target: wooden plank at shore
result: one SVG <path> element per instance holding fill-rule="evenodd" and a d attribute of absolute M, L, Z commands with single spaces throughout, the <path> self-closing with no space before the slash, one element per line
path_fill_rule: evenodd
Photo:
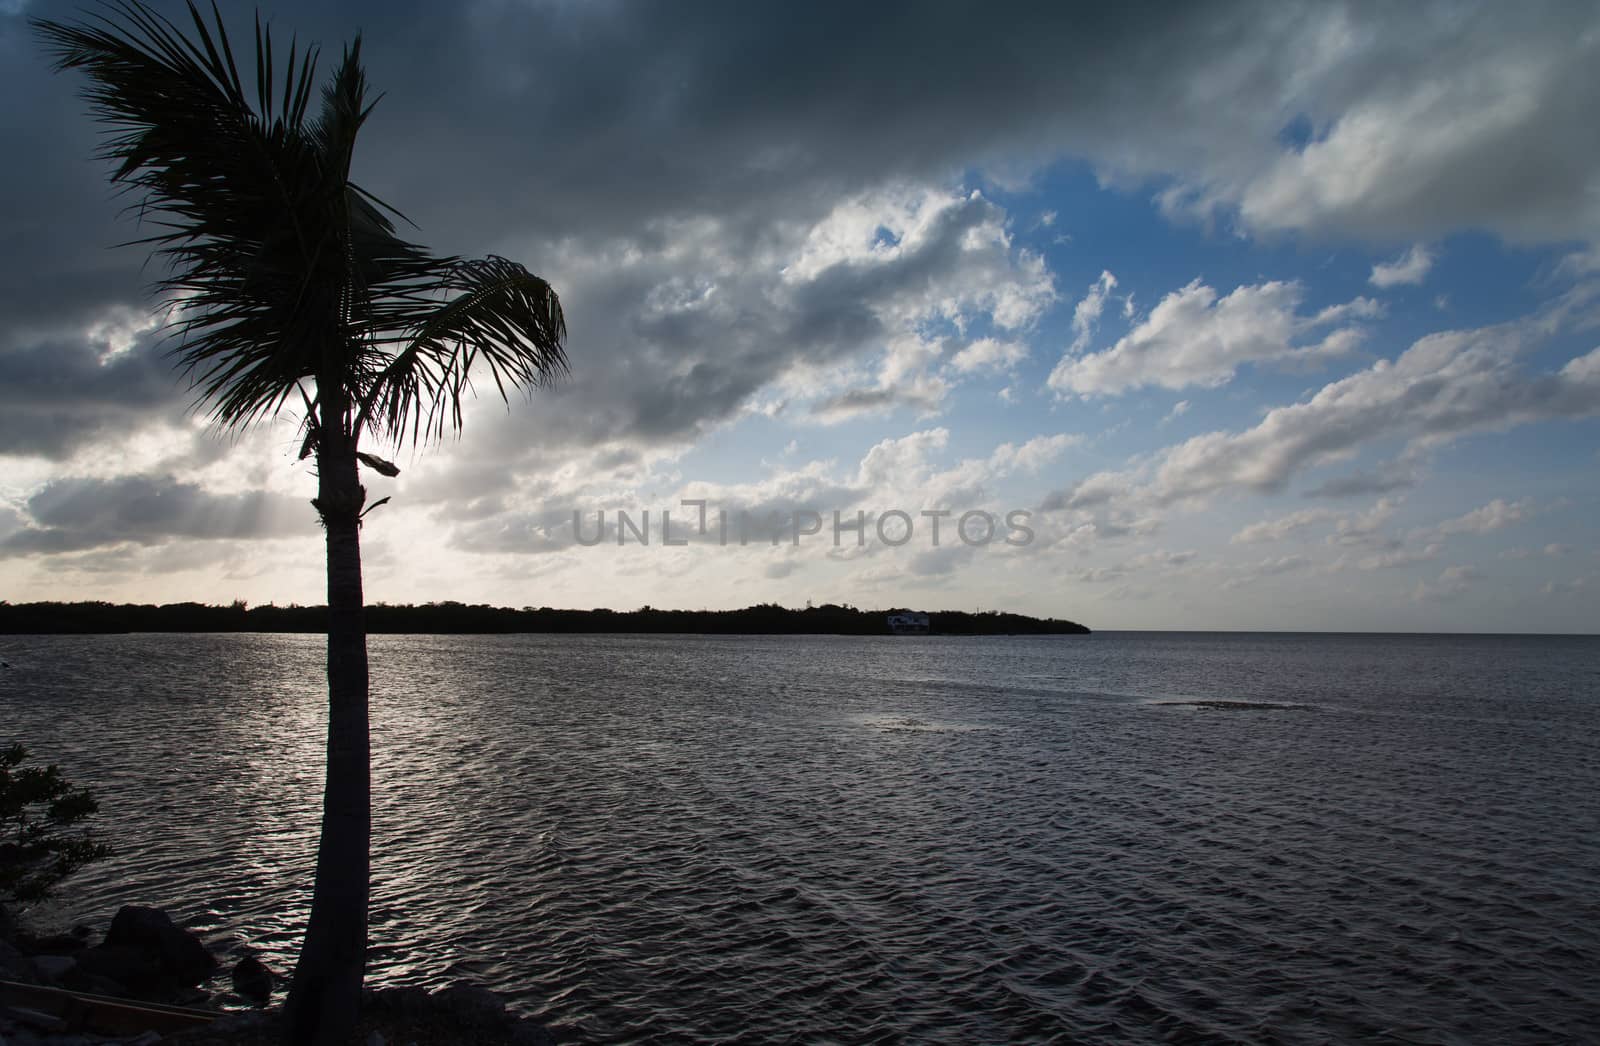
<path fill-rule="evenodd" d="M 220 1014 L 212 1011 L 108 997 L 50 987 L 0 980 L 0 997 L 7 1002 L 25 1005 L 60 1018 L 67 1029 L 111 1035 L 137 1034 L 145 1031 L 170 1032 L 201 1026 L 218 1018 Z"/>

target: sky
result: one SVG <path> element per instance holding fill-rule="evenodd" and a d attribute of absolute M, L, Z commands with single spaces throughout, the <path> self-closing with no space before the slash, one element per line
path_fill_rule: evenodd
<path fill-rule="evenodd" d="M 369 602 L 459 601 L 513 606 L 729 608 L 760 602 L 1011 611 L 1075 619 L 1098 629 L 1595 632 L 1600 613 L 1600 8 L 1590 3 L 804 4 L 282 2 L 262 9 L 276 32 L 322 43 L 324 72 L 356 32 L 380 100 L 357 148 L 354 177 L 418 224 L 414 237 L 444 253 L 505 255 L 552 281 L 569 318 L 569 379 L 503 405 L 491 388 L 469 409 L 461 438 L 396 452 L 399 477 L 365 476 L 375 509 L 362 530 Z M 293 412 L 244 433 L 217 432 L 172 365 L 144 254 L 108 178 L 75 76 L 52 73 L 25 19 L 75 19 L 79 5 L 0 0 L 0 98 L 0 144 L 0 599 L 316 603 L 324 600 L 323 546 Z M 234 30 L 249 39 L 249 8 L 228 4 Z"/>

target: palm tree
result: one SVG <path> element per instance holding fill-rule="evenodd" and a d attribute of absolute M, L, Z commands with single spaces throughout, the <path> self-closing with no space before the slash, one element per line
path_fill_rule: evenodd
<path fill-rule="evenodd" d="M 286 1005 L 290 1041 L 324 1043 L 348 1040 L 358 1018 L 367 938 L 370 822 L 368 672 L 359 537 L 367 500 L 357 464 L 394 476 L 394 465 L 362 450 L 363 438 L 385 445 L 432 442 L 459 431 L 474 364 L 486 369 L 503 399 L 514 389 L 537 387 L 565 373 L 565 323 L 557 295 L 546 282 L 506 259 L 439 257 L 397 235 L 390 208 L 350 180 L 356 136 L 371 112 L 357 37 L 312 106 L 318 52 L 291 45 L 279 80 L 270 32 L 256 16 L 254 90 L 248 92 L 216 5 L 209 24 L 190 0 L 191 34 L 137 0 L 118 0 L 79 24 L 34 21 L 58 68 L 84 71 L 91 111 L 109 128 L 102 154 L 116 164 L 110 179 L 136 196 L 134 207 L 156 231 L 139 243 L 169 263 L 159 287 L 172 320 L 173 354 L 218 427 L 238 429 L 304 406 L 301 459 L 315 455 L 318 514 L 326 536 L 329 706 L 327 777 L 312 910 Z"/>

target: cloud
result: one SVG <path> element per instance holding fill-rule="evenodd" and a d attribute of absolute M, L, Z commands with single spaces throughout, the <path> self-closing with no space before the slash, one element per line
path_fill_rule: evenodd
<path fill-rule="evenodd" d="M 1382 529 L 1396 513 L 1400 504 L 1399 499 L 1384 497 L 1364 512 L 1338 519 L 1334 527 L 1334 533 L 1328 537 L 1328 544 L 1343 545 L 1367 545 L 1375 543 L 1388 544 L 1388 540 L 1377 537 Z"/>
<path fill-rule="evenodd" d="M 1329 479 L 1304 492 L 1306 497 L 1325 498 L 1340 498 L 1392 493 L 1414 487 L 1418 481 L 1415 473 L 1392 464 L 1372 471 L 1356 472 Z"/>
<path fill-rule="evenodd" d="M 1401 285 L 1420 285 L 1425 279 L 1436 259 L 1432 250 L 1425 245 L 1419 244 L 1413 246 L 1397 259 L 1387 263 L 1379 263 L 1373 267 L 1369 280 L 1372 285 L 1385 289 Z"/>
<path fill-rule="evenodd" d="M 1154 549 L 1119 562 L 1069 572 L 1069 576 L 1080 583 L 1097 584 L 1119 581 L 1139 572 L 1153 573 L 1168 578 L 1193 571 L 1191 565 L 1198 557 L 1199 553 L 1194 550 L 1169 551 Z"/>
<path fill-rule="evenodd" d="M 809 408 L 810 416 L 829 424 L 846 421 L 863 415 L 880 414 L 897 407 L 906 406 L 925 414 L 936 411 L 943 399 L 947 387 L 936 379 L 929 379 L 922 382 L 894 388 L 851 389 L 815 402 Z"/>
<path fill-rule="evenodd" d="M 568 271 L 561 288 L 569 319 L 574 370 L 571 379 L 538 395 L 536 408 L 474 415 L 476 453 L 516 458 L 534 446 L 544 451 L 616 443 L 658 450 L 686 445 L 754 411 L 829 424 L 906 407 L 920 414 L 937 412 L 954 386 L 1018 360 L 1021 344 L 995 332 L 1028 327 L 1054 299 L 1053 280 L 1041 258 L 1012 243 L 1004 210 L 979 195 L 919 185 L 902 185 L 848 199 L 808 222 L 778 222 L 761 231 L 758 248 L 744 241 L 749 229 L 717 217 L 651 227 L 597 246 L 573 246 L 556 261 Z"/>
<path fill-rule="evenodd" d="M 1146 319 L 1108 349 L 1084 356 L 1065 356 L 1051 373 L 1048 385 L 1060 395 L 1116 395 L 1134 388 L 1152 385 L 1175 390 L 1193 386 L 1216 386 L 1225 383 L 1246 363 L 1308 362 L 1351 352 L 1363 336 L 1359 327 L 1342 327 L 1307 345 L 1303 338 L 1328 317 L 1337 321 L 1362 310 L 1354 304 L 1310 318 L 1297 314 L 1305 293 L 1298 282 L 1274 282 L 1241 286 L 1225 296 L 1196 280 L 1163 298 Z"/>
<path fill-rule="evenodd" d="M 767 563 L 763 568 L 763 576 L 769 579 L 780 579 L 788 577 L 795 573 L 801 566 L 800 561 L 790 557 Z"/>
<path fill-rule="evenodd" d="M 414 1 L 330 5 L 285 0 L 274 19 L 331 48 L 363 28 L 372 82 L 388 91 L 365 132 L 357 169 L 372 189 L 403 207 L 444 250 L 510 249 L 542 272 L 562 242 L 589 248 L 713 213 L 731 224 L 742 255 L 760 252 L 763 229 L 813 220 L 833 202 L 886 184 L 948 182 L 955 171 L 1026 175 L 1069 156 L 1087 162 L 1112 186 L 1156 186 L 1174 214 L 1222 215 L 1245 230 L 1392 238 L 1478 227 L 1513 239 L 1561 242 L 1595 235 L 1600 144 L 1584 133 L 1600 92 L 1591 75 L 1598 15 L 1583 5 L 1520 8 L 1478 3 L 1452 19 L 1407 4 L 1376 11 L 1309 3 L 1236 2 L 1184 9 L 1137 3 L 1084 11 L 1001 6 L 975 34 L 967 13 L 891 2 L 870 11 L 826 1 L 795 11 L 720 6 L 667 11 L 644 4 L 577 5 L 493 4 L 443 8 Z M 120 238 L 101 166 L 87 162 L 97 129 L 84 117 L 73 77 L 53 75 L 21 18 L 0 19 L 0 95 L 31 100 L 0 117 L 0 135 L 27 148 L 30 163 L 10 169 L 0 225 L 10 231 L 0 310 L 10 323 L 139 299 L 139 252 L 101 250 Z M 71 18 L 71 4 L 40 4 L 35 14 Z M 1286 140 L 1287 124 L 1308 126 L 1308 140 Z M 848 39 L 816 29 L 849 24 Z"/>
<path fill-rule="evenodd" d="M 1232 544 L 1247 544 L 1278 541 L 1318 523 L 1326 522 L 1334 518 L 1335 513 L 1327 509 L 1306 509 L 1269 520 L 1265 520 L 1246 526 L 1229 538 Z"/>
<path fill-rule="evenodd" d="M 508 254 L 553 279 L 570 311 L 574 378 L 507 412 L 491 401 L 471 408 L 468 440 L 402 477 L 427 524 L 466 545 L 513 550 L 547 530 L 536 509 L 544 497 L 634 497 L 688 487 L 672 463 L 698 444 L 714 455 L 753 429 L 902 412 L 954 412 L 966 386 L 1003 374 L 1026 404 L 1030 342 L 1078 343 L 1063 305 L 1031 217 L 1048 202 L 1029 197 L 1015 215 L 971 186 L 1024 187 L 1065 159 L 1136 202 L 1156 194 L 1171 217 L 1311 250 L 1318 242 L 1429 243 L 1468 228 L 1527 244 L 1600 240 L 1600 142 L 1589 132 L 1600 95 L 1593 71 L 1600 14 L 1583 5 L 1464 4 L 1445 18 L 1421 4 L 1367 10 L 1305 2 L 995 8 L 975 33 L 970 11 L 913 4 L 683 7 L 636 4 L 330 4 L 283 0 L 274 20 L 331 48 L 363 26 L 374 85 L 386 90 L 356 158 L 360 179 L 421 223 L 420 237 L 445 252 Z M 0 455 L 19 511 L 46 472 L 77 477 L 134 433 L 180 416 L 187 400 L 150 337 L 123 346 L 118 317 L 144 309 L 143 251 L 103 249 L 139 234 L 107 190 L 74 76 L 54 76 L 19 18 L 0 18 L 0 93 L 30 102 L 0 111 L 0 136 L 18 156 L 0 198 Z M 1054 492 L 1063 552 L 1156 529 L 1165 504 L 1311 482 L 1326 497 L 1398 491 L 1415 477 L 1360 458 L 1390 442 L 1426 449 L 1465 434 L 1592 413 L 1599 359 L 1532 367 L 1496 333 L 1446 332 L 1431 363 L 1412 351 L 1249 421 L 1212 421 L 1219 431 L 1147 453 Z M 1352 349 L 1377 302 L 1269 301 L 1270 283 L 1247 270 L 1192 301 L 1197 341 L 1173 325 L 1147 345 L 1061 361 L 1066 395 L 1117 395 L 1139 387 L 1202 388 L 1228 382 L 1241 368 L 1311 364 Z M 943 459 L 971 433 L 952 415 L 950 442 L 876 478 L 871 495 L 925 482 L 925 498 L 952 497 L 1061 460 L 1062 447 L 1030 441 L 951 465 Z M 854 448 L 844 466 L 740 495 L 761 506 L 823 490 L 861 497 Z M 243 496 L 161 462 L 100 468 L 196 487 L 221 512 Z M 131 522 L 114 516 L 59 527 L 55 541 L 90 540 Z M 1121 297 L 1132 329 L 1159 333 L 1107 282 L 1093 322 Z M 1215 315 L 1234 295 L 1245 324 L 1221 332 Z M 74 18 L 73 4 L 39 2 L 29 12 Z M 817 433 L 819 446 L 847 446 L 853 429 Z M 104 496 L 138 500 L 140 489 L 107 485 Z M 109 564 L 120 545 L 80 552 Z M 51 530 L 18 511 L 22 531 Z M 1101 268 L 1071 272 L 1075 290 Z"/>
<path fill-rule="evenodd" d="M 122 440 L 152 421 L 181 417 L 184 409 L 182 383 L 164 354 L 160 338 L 144 332 L 129 345 L 121 341 L 120 330 L 100 314 L 76 332 L 64 331 L 0 351 L 0 455 L 39 456 L 58 461 L 96 442 Z"/>
<path fill-rule="evenodd" d="M 1533 501 L 1526 498 L 1512 502 L 1497 498 L 1485 505 L 1458 517 L 1444 521 L 1431 528 L 1431 532 L 1441 536 L 1459 534 L 1482 535 L 1498 531 L 1522 521 L 1533 513 Z"/>
<path fill-rule="evenodd" d="M 1435 559 L 1443 550 L 1443 546 L 1436 541 L 1419 547 L 1392 547 L 1352 558 L 1342 558 L 1329 569 L 1334 571 L 1351 566 L 1364 571 L 1369 571 L 1400 568 Z"/>
<path fill-rule="evenodd" d="M 1422 338 L 1393 361 L 1380 360 L 1367 369 L 1327 385 L 1308 400 L 1268 411 L 1261 422 L 1245 431 L 1204 433 L 1161 453 L 1151 490 L 1158 500 L 1170 502 L 1232 488 L 1268 492 L 1282 490 L 1301 470 L 1331 462 L 1377 440 L 1403 438 L 1418 447 L 1434 447 L 1474 432 L 1500 431 L 1531 422 L 1600 414 L 1600 349 L 1571 360 L 1556 373 L 1529 373 L 1516 366 L 1518 358 L 1537 337 L 1537 323 L 1433 334 Z"/>
<path fill-rule="evenodd" d="M 1083 438 L 1076 434 L 1058 434 L 1035 437 L 1020 445 L 1009 443 L 1000 444 L 990 456 L 988 466 L 998 476 L 1008 475 L 1014 472 L 1035 473 L 1053 461 L 1068 449 L 1082 444 Z"/>
<path fill-rule="evenodd" d="M 266 538 L 315 533 L 315 513 L 305 501 L 260 491 L 235 494 L 216 494 L 170 476 L 127 476 L 110 479 L 75 478 L 52 481 L 26 501 L 28 523 L 0 539 L 0 557 L 75 552 L 128 542 L 151 546 L 175 539 L 208 540 Z"/>
<path fill-rule="evenodd" d="M 1041 511 L 1049 512 L 1064 509 L 1086 509 L 1104 505 L 1131 495 L 1136 481 L 1129 475 L 1107 472 L 1102 472 L 1091 475 L 1066 488 L 1049 493 L 1040 505 Z"/>
<path fill-rule="evenodd" d="M 1028 350 L 1025 345 L 1009 341 L 1002 341 L 991 338 L 984 338 L 973 342 L 960 350 L 951 358 L 949 366 L 958 373 L 967 374 L 983 370 L 1008 371 L 1027 358 Z"/>
<path fill-rule="evenodd" d="M 1597 15 L 1584 5 L 1520 8 L 1475 3 L 1449 19 L 1410 4 L 1374 10 L 1315 4 L 1247 2 L 1174 11 L 1167 5 L 1127 4 L 1094 11 L 994 8 L 978 34 L 964 13 L 891 2 L 871 11 L 823 3 L 798 12 L 726 8 L 665 12 L 642 6 L 497 5 L 456 16 L 401 4 L 389 21 L 360 10 L 285 10 L 282 20 L 339 34 L 367 23 L 376 83 L 407 83 L 421 97 L 371 160 L 404 195 L 422 196 L 460 156 L 474 159 L 478 192 L 498 201 L 510 222 L 567 234 L 593 219 L 624 229 L 644 215 L 756 207 L 780 180 L 800 194 L 977 165 L 1026 170 L 1067 155 L 1086 159 L 1107 178 L 1164 182 L 1173 213 L 1223 214 L 1248 231 L 1428 238 L 1450 228 L 1475 227 L 1516 239 L 1561 239 L 1594 231 L 1597 145 L 1582 134 L 1600 93 L 1591 73 Z M 465 202 L 436 202 L 426 225 L 455 229 L 466 216 L 481 230 L 487 218 Z M 438 161 L 399 163 L 418 137 L 443 144 Z M 1311 129 L 1306 141 L 1285 140 L 1284 127 L 1299 120 Z M 451 91 L 424 92 L 446 69 L 456 73 Z M 501 193 L 525 172 L 535 174 L 522 193 Z M 848 40 L 816 28 L 849 24 Z M 595 199 L 615 201 L 614 213 L 600 215 Z M 502 125 L 502 141 L 485 140 L 495 121 Z"/>
<path fill-rule="evenodd" d="M 1553 373 L 1530 371 L 1519 364 L 1529 350 L 1575 322 L 1588 322 L 1583 307 L 1596 288 L 1581 288 L 1536 315 L 1512 323 L 1470 330 L 1441 332 L 1421 338 L 1394 360 L 1379 360 L 1363 370 L 1326 385 L 1305 400 L 1268 410 L 1258 424 L 1241 430 L 1204 433 L 1136 459 L 1125 469 L 1098 472 L 1045 496 L 1040 511 L 1112 509 L 1140 514 L 1160 506 L 1197 501 L 1222 492 L 1277 493 L 1307 470 L 1347 460 L 1370 445 L 1402 440 L 1405 461 L 1470 434 L 1504 431 L 1523 424 L 1600 414 L 1600 348 L 1572 359 Z M 1329 493 L 1326 483 L 1315 492 Z"/>
<path fill-rule="evenodd" d="M 1380 301 L 1362 296 L 1358 296 L 1351 301 L 1326 307 L 1319 311 L 1312 320 L 1312 326 L 1330 325 L 1352 320 L 1381 318 L 1385 313 L 1385 307 Z"/>
<path fill-rule="evenodd" d="M 1230 167 L 1210 157 L 1211 177 L 1203 182 L 1189 178 L 1170 204 L 1204 211 L 1235 207 L 1239 223 L 1257 234 L 1281 230 L 1383 239 L 1399 235 L 1426 238 L 1460 227 L 1484 229 L 1517 242 L 1559 241 L 1563 234 L 1592 238 L 1600 227 L 1600 203 L 1595 194 L 1594 152 L 1571 141 L 1577 114 L 1594 106 L 1600 91 L 1586 71 L 1598 49 L 1595 11 L 1512 11 L 1483 6 L 1464 11 L 1461 19 L 1439 19 L 1420 6 L 1375 23 L 1347 8 L 1326 8 L 1283 43 L 1304 65 L 1295 86 L 1278 80 L 1274 98 L 1307 114 L 1314 134 L 1302 147 L 1286 146 L 1264 162 L 1255 156 Z M 1537 189 L 1526 181 L 1529 171 L 1537 172 Z"/>
<path fill-rule="evenodd" d="M 1412 600 L 1420 603 L 1452 600 L 1465 593 L 1470 586 L 1471 582 L 1481 577 L 1481 573 L 1469 565 L 1455 565 L 1444 568 L 1435 582 L 1418 582 L 1411 594 Z"/>
<path fill-rule="evenodd" d="M 1224 581 L 1222 587 L 1226 589 L 1233 589 L 1250 585 L 1266 577 L 1304 570 L 1311 566 L 1311 560 L 1302 554 L 1290 554 L 1285 556 L 1267 558 L 1240 568 L 1238 573 Z"/>
<path fill-rule="evenodd" d="M 554 439 L 590 444 L 604 431 L 689 440 L 737 412 L 796 363 L 825 363 L 876 351 L 886 328 L 904 330 L 915 287 L 1006 326 L 1026 325 L 1048 295 L 1042 264 L 1004 247 L 976 269 L 950 228 L 984 209 L 974 202 L 929 207 L 905 186 L 949 186 L 958 170 L 1028 173 L 1068 156 L 1087 160 L 1111 186 L 1163 185 L 1182 214 L 1230 210 L 1245 230 L 1295 229 L 1391 239 L 1414 229 L 1485 228 L 1514 238 L 1568 241 L 1598 229 L 1600 145 L 1585 133 L 1600 90 L 1591 74 L 1597 15 L 1579 5 L 1535 11 L 1488 5 L 1448 20 L 1403 7 L 1361 15 L 1326 5 L 1119 5 L 1094 12 L 1038 10 L 987 19 L 977 40 L 965 15 L 902 5 L 670 11 L 639 5 L 488 5 L 458 8 L 287 3 L 274 13 L 281 24 L 331 45 L 364 26 L 373 82 L 389 90 L 365 132 L 358 172 L 373 190 L 405 208 L 442 250 L 499 250 L 553 278 L 570 305 L 577 377 L 566 390 L 541 398 L 540 423 L 506 425 L 505 448 Z M 0 322 L 14 329 L 141 302 L 140 250 L 103 250 L 133 230 L 116 222 L 73 77 L 53 75 L 20 18 L 0 22 L 3 94 L 32 100 L 0 117 L 0 135 L 26 147 L 31 162 L 9 169 L 0 222 L 11 233 L 0 276 Z M 1224 381 L 1232 364 L 1208 360 L 1186 382 Z M 1283 126 L 1300 119 L 1313 131 L 1308 142 L 1285 141 Z M 771 274 L 789 265 L 802 286 L 776 287 Z M 1086 387 L 1127 387 L 1112 369 Z M 814 28 L 848 23 L 848 41 Z M 1006 234 L 1001 215 L 978 238 Z"/>
<path fill-rule="evenodd" d="M 663 516 L 670 513 L 673 542 L 743 548 L 793 544 L 796 515 L 814 512 L 821 521 L 821 535 L 801 544 L 847 558 L 878 557 L 888 548 L 872 540 L 861 548 L 851 535 L 860 517 L 870 535 L 885 512 L 900 511 L 912 517 L 920 539 L 939 529 L 943 544 L 967 546 L 954 537 L 959 517 L 969 511 L 988 511 L 1002 536 L 1010 532 L 1007 514 L 1014 506 L 993 500 L 993 486 L 1005 477 L 1036 473 L 1082 440 L 1075 434 L 1041 435 L 1022 442 L 998 444 L 988 455 L 949 463 L 942 460 L 950 442 L 950 430 L 937 427 L 877 441 L 851 469 L 820 461 L 775 468 L 763 479 L 739 483 L 696 481 L 657 484 L 638 479 L 631 485 L 589 484 L 590 468 L 576 467 L 561 482 L 479 519 L 466 520 L 453 528 L 447 543 L 453 548 L 479 555 L 583 552 L 584 544 L 617 545 L 619 509 L 632 521 L 626 542 L 635 545 L 648 524 L 655 545 L 662 545 Z M 967 561 L 959 555 L 955 559 L 932 557 L 917 567 L 927 575 L 951 572 Z M 835 512 L 844 536 L 838 546 L 832 542 Z M 698 506 L 684 502 L 705 502 L 703 531 Z M 943 511 L 937 521 L 921 514 Z M 658 489 L 653 497 L 642 493 L 648 486 Z"/>
<path fill-rule="evenodd" d="M 1070 352 L 1077 355 L 1087 347 L 1094 334 L 1108 297 L 1117 285 L 1116 277 L 1110 271 L 1103 271 L 1089 288 L 1086 294 L 1075 306 L 1072 321 L 1074 336 Z"/>

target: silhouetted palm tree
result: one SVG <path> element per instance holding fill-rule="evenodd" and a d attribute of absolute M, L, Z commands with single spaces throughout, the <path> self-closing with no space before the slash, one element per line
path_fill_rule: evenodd
<path fill-rule="evenodd" d="M 278 79 L 270 33 L 255 21 L 255 76 L 248 92 L 217 9 L 210 25 L 190 3 L 191 34 L 136 0 L 121 0 L 79 25 L 35 21 L 59 68 L 86 72 L 91 111 L 110 127 L 103 154 L 117 164 L 110 178 L 136 195 L 135 208 L 158 231 L 140 241 L 170 264 L 159 286 L 173 312 L 174 354 L 218 425 L 238 429 L 303 404 L 305 436 L 300 457 L 315 455 L 318 489 L 314 504 L 327 536 L 329 716 L 327 779 L 312 912 L 288 999 L 288 1035 L 296 1042 L 346 1041 L 358 1016 L 366 947 L 370 826 L 368 676 L 359 537 L 366 501 L 357 462 L 393 476 L 394 466 L 360 450 L 364 436 L 393 445 L 434 440 L 459 430 L 470 368 L 483 364 L 503 398 L 512 388 L 537 386 L 565 372 L 565 325 L 558 298 L 548 284 L 507 259 L 437 257 L 398 236 L 387 207 L 349 179 L 356 136 L 371 111 L 357 37 L 313 107 L 316 50 L 291 47 Z"/>

